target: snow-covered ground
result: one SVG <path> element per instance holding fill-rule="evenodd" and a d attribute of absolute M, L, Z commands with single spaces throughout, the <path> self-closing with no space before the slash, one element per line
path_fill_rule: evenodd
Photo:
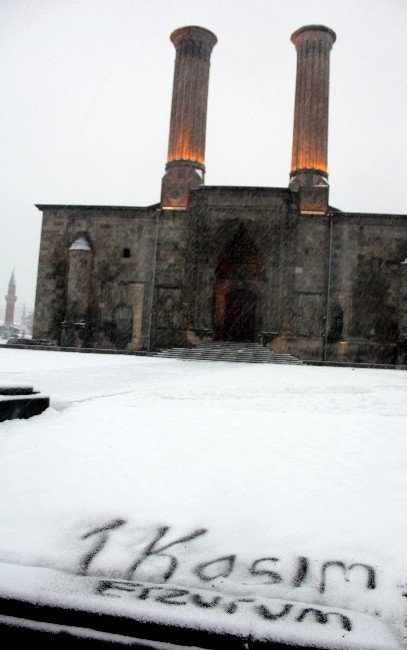
<path fill-rule="evenodd" d="M 407 533 L 406 446 L 407 376 L 403 371 L 179 361 L 166 359 L 6 349 L 0 348 L 0 384 L 30 384 L 51 397 L 51 409 L 33 419 L 8 421 L 0 425 L 0 595 L 23 597 L 96 611 L 121 613 L 143 620 L 170 621 L 195 627 L 336 648 L 399 648 L 407 646 L 406 607 L 406 545 Z"/>

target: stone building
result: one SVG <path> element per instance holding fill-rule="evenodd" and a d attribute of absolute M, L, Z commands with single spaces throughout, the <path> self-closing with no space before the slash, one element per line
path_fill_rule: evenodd
<path fill-rule="evenodd" d="M 327 160 L 329 56 L 336 37 L 332 29 L 313 25 L 296 30 L 291 39 L 298 51 L 291 178 L 288 188 L 204 186 L 206 117 L 210 56 L 217 39 L 211 32 L 199 27 L 180 28 L 171 35 L 176 54 L 168 156 L 160 203 L 146 207 L 38 205 L 43 214 L 34 329 L 34 336 L 64 345 L 131 350 L 153 350 L 175 346 L 194 346 L 206 341 L 257 341 L 277 352 L 288 352 L 304 359 L 400 364 L 407 362 L 407 217 L 402 215 L 349 213 L 330 207 Z"/>

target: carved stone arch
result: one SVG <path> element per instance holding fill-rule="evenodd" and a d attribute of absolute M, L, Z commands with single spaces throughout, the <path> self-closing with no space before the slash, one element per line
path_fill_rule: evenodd
<path fill-rule="evenodd" d="M 225 219 L 213 235 L 214 239 L 218 244 L 212 258 L 213 267 L 215 270 L 219 258 L 227 247 L 240 233 L 245 234 L 250 241 L 256 252 L 259 258 L 263 261 L 266 259 L 267 251 L 264 245 L 264 238 L 258 240 L 257 233 L 257 229 L 253 223 L 249 220 L 235 219 Z"/>

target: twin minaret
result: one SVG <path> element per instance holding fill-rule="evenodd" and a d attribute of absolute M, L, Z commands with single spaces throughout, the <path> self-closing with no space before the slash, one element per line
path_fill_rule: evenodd
<path fill-rule="evenodd" d="M 290 189 L 300 192 L 300 209 L 302 213 L 326 213 L 328 205 L 328 116 L 329 94 L 329 64 L 330 52 L 337 35 L 331 30 L 323 26 L 313 25 L 297 29 L 290 38 L 297 50 L 297 66 L 292 157 L 290 180 Z"/>
<path fill-rule="evenodd" d="M 175 30 L 170 37 L 176 51 L 168 155 L 165 174 L 162 183 L 161 208 L 185 210 L 188 206 L 189 190 L 198 188 L 204 184 L 206 122 L 210 61 L 211 52 L 218 39 L 213 33 L 200 27 L 192 26 Z M 328 207 L 328 169 L 327 160 L 329 81 L 329 55 L 336 38 L 335 32 L 319 24 L 299 28 L 291 37 L 297 51 L 297 69 L 292 160 L 290 179 L 290 188 L 298 193 L 301 213 L 326 214 Z"/>
<path fill-rule="evenodd" d="M 165 175 L 162 184 L 162 208 L 167 209 L 184 209 L 188 206 L 188 190 L 200 187 L 204 183 L 206 123 L 210 64 L 211 51 L 217 42 L 216 36 L 211 32 L 200 27 L 191 26 L 179 29 L 173 32 L 170 37 L 176 50 L 168 155 Z"/>

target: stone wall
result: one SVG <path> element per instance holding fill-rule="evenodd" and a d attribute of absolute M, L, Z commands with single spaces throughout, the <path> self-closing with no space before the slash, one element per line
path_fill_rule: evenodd
<path fill-rule="evenodd" d="M 262 342 L 277 352 L 288 352 L 302 358 L 384 363 L 406 363 L 405 343 L 407 335 L 406 292 L 407 266 L 400 263 L 407 258 L 406 217 L 394 215 L 353 214 L 334 211 L 326 215 L 299 215 L 298 194 L 287 189 L 261 188 L 206 187 L 192 191 L 188 210 L 182 211 L 147 208 L 118 208 L 83 206 L 39 206 L 44 213 L 37 292 L 34 336 L 69 345 L 129 349 L 155 349 L 173 346 L 192 346 L 204 341 L 237 335 L 230 327 L 230 315 L 241 300 L 247 300 L 246 327 L 256 341 Z M 67 290 L 70 246 L 81 233 L 86 235 L 93 250 L 89 307 L 85 325 L 78 327 L 68 323 Z"/>
<path fill-rule="evenodd" d="M 361 362 L 368 361 L 373 357 L 377 363 L 391 363 L 402 362 L 400 356 L 402 332 L 400 323 L 401 303 L 402 262 L 407 255 L 407 218 L 402 216 L 389 215 L 336 213 L 333 218 L 332 257 L 332 277 L 330 302 L 331 312 L 339 306 L 343 311 L 343 340 L 342 347 L 348 346 L 350 359 Z M 330 354 L 336 359 L 338 345 L 333 345 Z"/>
<path fill-rule="evenodd" d="M 79 344 L 101 347 L 143 348 L 148 346 L 154 270 L 157 226 L 157 208 L 112 208 L 85 206 L 38 206 L 44 213 L 41 242 L 35 314 L 34 337 L 53 339 L 59 344 L 66 333 L 65 342 L 68 346 L 70 337 L 78 344 L 73 334 L 75 326 L 67 321 L 67 284 L 70 246 L 80 234 L 84 233 L 89 240 L 94 251 L 90 302 L 85 326 L 79 332 Z"/>

